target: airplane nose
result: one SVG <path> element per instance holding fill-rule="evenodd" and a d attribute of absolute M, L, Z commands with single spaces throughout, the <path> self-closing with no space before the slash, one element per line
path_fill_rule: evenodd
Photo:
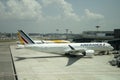
<path fill-rule="evenodd" d="M 111 50 L 113 50 L 114 49 L 111 45 Z"/>
<path fill-rule="evenodd" d="M 113 46 L 112 46 L 108 43 L 106 43 L 106 46 L 109 47 L 109 50 L 113 50 L 114 49 Z"/>

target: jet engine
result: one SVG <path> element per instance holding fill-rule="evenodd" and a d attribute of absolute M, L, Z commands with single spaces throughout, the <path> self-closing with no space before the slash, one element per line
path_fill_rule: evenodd
<path fill-rule="evenodd" d="M 93 50 L 87 50 L 81 54 L 85 55 L 83 56 L 91 56 L 96 52 Z"/>

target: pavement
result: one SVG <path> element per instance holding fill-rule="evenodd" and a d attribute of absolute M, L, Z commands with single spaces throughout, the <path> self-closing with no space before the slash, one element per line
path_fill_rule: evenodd
<path fill-rule="evenodd" d="M 16 80 L 14 69 L 14 65 L 12 64 L 14 64 L 12 60 L 12 56 L 9 45 L 11 44 L 7 43 L 3 43 L 5 42 L 1 43 L 0 44 L 0 80 Z"/>
<path fill-rule="evenodd" d="M 16 72 L 18 80 L 120 80 L 120 68 L 115 67 L 110 65 L 108 62 L 109 61 L 113 59 L 113 55 L 93 56 L 92 58 L 88 57 L 83 57 L 79 56 L 75 57 L 67 57 L 63 55 L 58 54 L 54 54 L 39 52 L 27 49 L 16 49 L 16 45 L 11 45 L 10 47 L 14 61 Z"/>

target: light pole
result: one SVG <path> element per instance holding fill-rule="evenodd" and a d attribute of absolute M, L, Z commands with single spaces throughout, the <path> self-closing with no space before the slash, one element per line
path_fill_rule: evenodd
<path fill-rule="evenodd" d="M 100 26 L 95 26 L 97 30 L 96 35 L 96 41 L 98 37 L 97 34 L 99 31 Z"/>
<path fill-rule="evenodd" d="M 100 28 L 100 26 L 96 26 L 97 31 L 98 33 L 98 29 Z"/>
<path fill-rule="evenodd" d="M 70 31 L 70 34 L 72 34 L 72 31 Z"/>
<path fill-rule="evenodd" d="M 56 38 L 58 39 L 59 38 L 58 33 L 59 33 L 59 29 L 56 29 Z"/>
<path fill-rule="evenodd" d="M 69 29 L 66 29 L 66 34 L 68 34 Z"/>
<path fill-rule="evenodd" d="M 59 29 L 56 29 L 56 32 L 59 33 Z"/>
<path fill-rule="evenodd" d="M 65 29 L 66 31 L 66 39 L 68 39 L 68 33 L 69 29 Z"/>

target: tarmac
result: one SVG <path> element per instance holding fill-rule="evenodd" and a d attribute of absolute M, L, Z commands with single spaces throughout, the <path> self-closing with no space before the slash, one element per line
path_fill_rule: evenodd
<path fill-rule="evenodd" d="M 39 52 L 27 49 L 16 49 L 16 45 L 10 45 L 10 51 L 9 48 L 8 50 L 9 46 L 8 44 L 6 49 L 6 45 L 2 44 L 2 46 L 0 43 L 1 48 L 0 46 L 0 73 L 5 72 L 9 72 L 16 75 L 16 76 L 11 76 L 15 78 L 13 78 L 12 78 L 5 76 L 0 76 L 0 80 L 120 80 L 120 68 L 113 66 L 112 66 L 107 62 L 113 59 L 113 55 L 106 55 L 100 56 L 86 57 L 76 56 L 78 57 L 67 57 L 63 55 L 58 54 L 54 54 Z M 13 66 L 15 67 L 15 71 L 14 72 L 14 68 L 10 68 Z M 1 53 L 3 55 L 4 53 L 4 58 L 2 55 L 1 57 Z M 1 64 L 4 62 L 6 65 Z M 12 53 L 11 55 L 9 54 Z M 13 58 L 13 63 L 12 61 Z M 9 79 L 4 79 L 7 78 Z M 5 56 L 6 54 L 7 56 Z M 12 62 L 12 66 L 11 64 Z M 14 77 L 18 77 L 16 78 Z M 7 54 L 8 52 L 8 55 Z"/>
<path fill-rule="evenodd" d="M 16 76 L 14 64 L 12 57 L 11 51 L 9 45 L 11 44 L 9 43 L 0 43 L 0 80 L 16 80 Z"/>
<path fill-rule="evenodd" d="M 120 80 L 120 68 L 115 67 L 110 65 L 108 62 L 109 61 L 112 59 L 113 59 L 113 55 L 94 56 L 92 58 L 88 57 L 83 57 L 79 56 L 75 57 L 68 57 L 58 54 L 54 54 L 39 52 L 27 49 L 16 49 L 16 46 L 12 44 L 11 49 L 13 56 L 16 69 L 18 77 L 19 80 Z"/>

